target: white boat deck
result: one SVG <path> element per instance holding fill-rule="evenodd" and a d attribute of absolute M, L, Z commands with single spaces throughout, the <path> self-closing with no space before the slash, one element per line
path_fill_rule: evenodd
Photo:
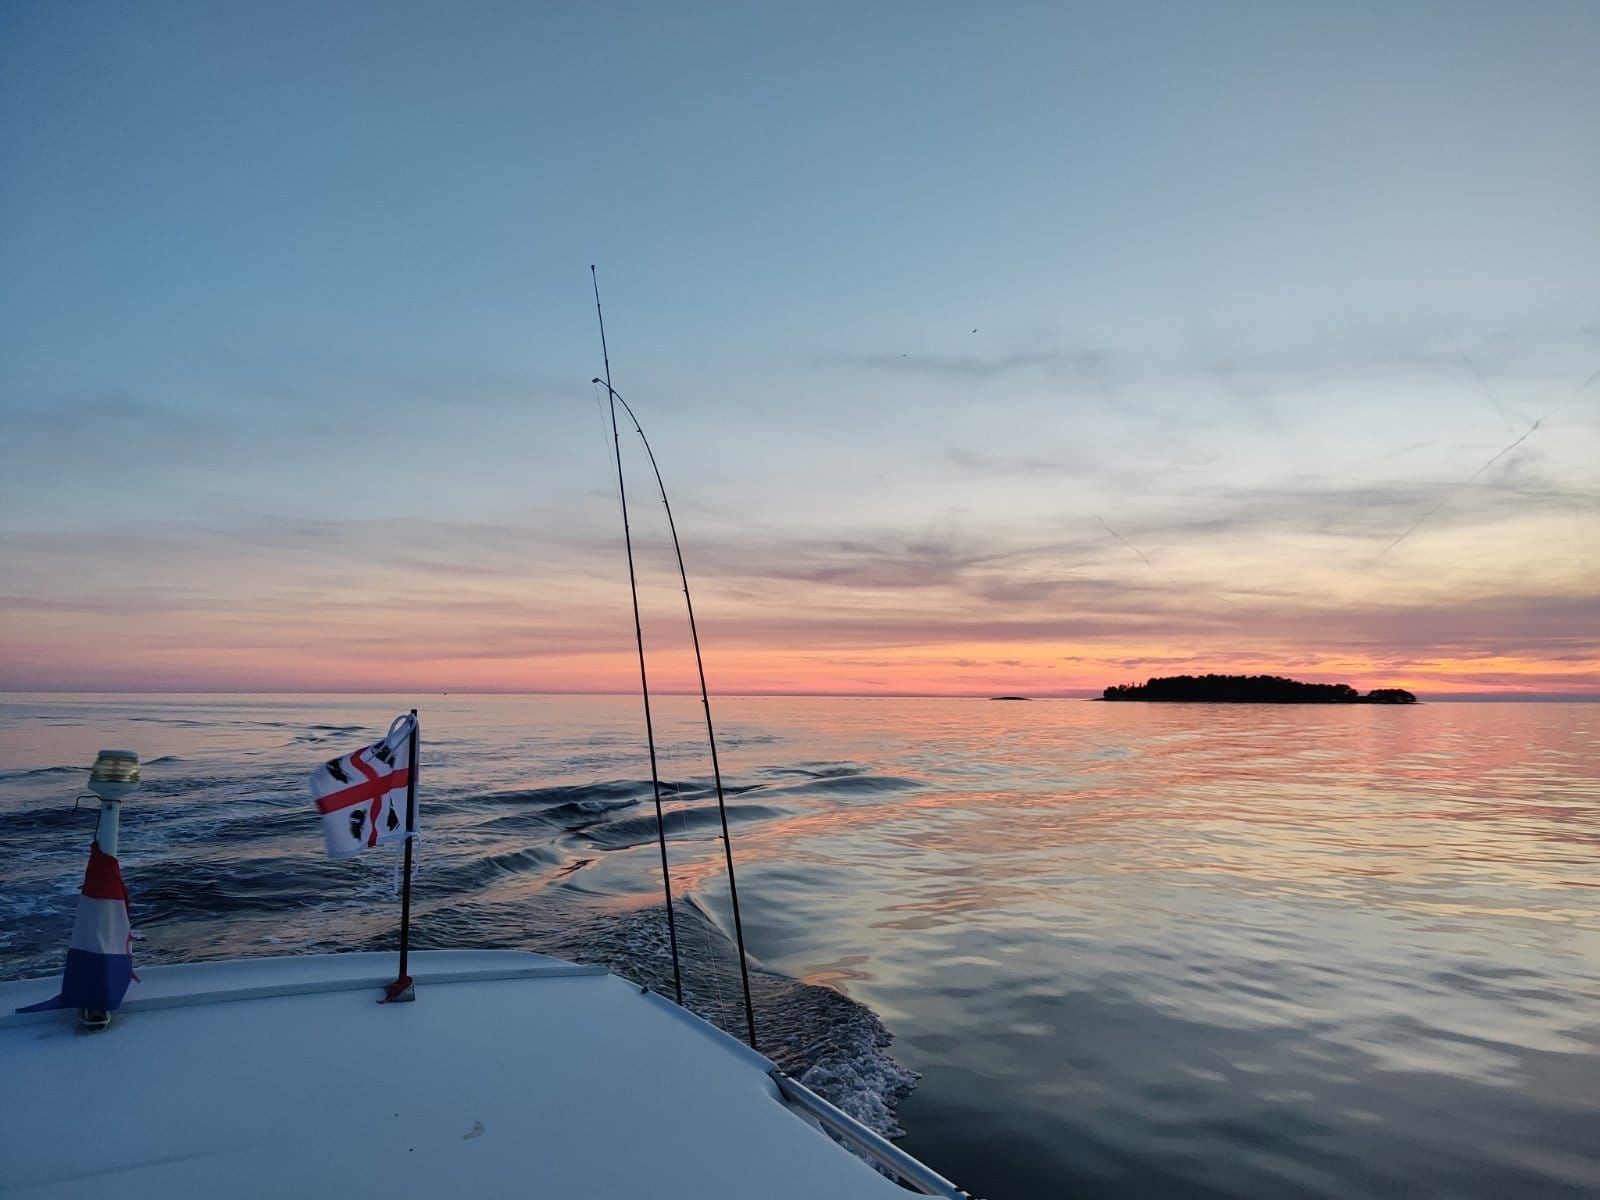
<path fill-rule="evenodd" d="M 374 1001 L 394 973 L 394 954 L 311 956 L 144 968 L 108 1031 L 80 1033 L 73 1011 L 14 1016 L 12 1009 L 54 995 L 56 979 L 0 984 L 0 1197 L 29 1197 L 417 1197 L 820 1198 L 904 1199 L 910 1194 L 843 1149 L 784 1102 L 767 1060 L 671 1004 L 601 970 L 511 951 L 433 951 L 412 955 L 417 1001 L 383 1006 Z"/>

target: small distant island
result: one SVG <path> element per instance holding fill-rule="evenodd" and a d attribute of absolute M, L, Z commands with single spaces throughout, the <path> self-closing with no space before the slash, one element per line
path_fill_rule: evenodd
<path fill-rule="evenodd" d="M 1414 694 L 1402 688 L 1378 688 L 1363 695 L 1347 684 L 1324 684 L 1308 683 L 1272 675 L 1228 675 L 1209 674 L 1200 676 L 1187 675 L 1150 678 L 1143 685 L 1133 684 L 1106 687 L 1101 698 L 1107 701 L 1161 701 L 1178 702 L 1364 704 L 1413 704 L 1418 701 Z"/>
<path fill-rule="evenodd" d="M 1031 701 L 1030 697 L 1015 695 L 1002 695 L 990 697 L 990 701 Z"/>

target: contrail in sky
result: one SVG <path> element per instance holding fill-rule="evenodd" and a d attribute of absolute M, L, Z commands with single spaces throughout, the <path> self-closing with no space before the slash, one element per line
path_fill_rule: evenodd
<path fill-rule="evenodd" d="M 1144 552 L 1127 540 L 1115 530 L 1101 517 L 1097 514 L 1091 514 L 1113 538 L 1137 555 L 1148 568 L 1154 569 L 1153 565 Z"/>
<path fill-rule="evenodd" d="M 1381 558 L 1411 535 L 1424 523 L 1442 508 L 1461 490 L 1472 483 L 1489 468 L 1519 446 L 1541 427 L 1543 421 L 1573 402 L 1600 378 L 1600 370 L 1596 370 L 1572 391 L 1566 400 L 1537 420 L 1520 436 L 1503 448 L 1475 471 L 1465 480 L 1457 484 L 1437 503 L 1423 514 L 1375 556 Z"/>
<path fill-rule="evenodd" d="M 1515 431 L 1516 425 L 1500 401 L 1494 394 L 1474 359 L 1462 351 L 1460 356 L 1474 376 L 1480 388 L 1492 404 L 1501 418 L 1506 424 L 1508 431 Z"/>
<path fill-rule="evenodd" d="M 1484 463 L 1465 480 L 1453 486 L 1448 493 L 1431 508 L 1421 515 L 1404 531 L 1379 552 L 1377 557 L 1381 558 L 1407 538 L 1458 494 L 1460 490 L 1469 485 L 1491 466 L 1520 445 L 1540 427 L 1543 417 L 1533 423 L 1524 433 Z"/>

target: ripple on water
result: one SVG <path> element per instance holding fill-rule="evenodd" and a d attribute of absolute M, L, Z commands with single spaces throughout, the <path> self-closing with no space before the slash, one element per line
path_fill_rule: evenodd
<path fill-rule="evenodd" d="M 1600 833 L 1600 761 L 1588 706 L 1429 705 L 1414 711 L 1226 711 L 1042 702 L 719 700 L 747 936 L 762 959 L 753 977 L 766 1049 L 805 1080 L 879 1129 L 907 1128 L 907 1148 L 990 1200 L 1072 1195 L 1504 1197 L 1600 1194 L 1599 909 L 1591 876 Z M 377 698 L 0 703 L 0 970 L 11 976 L 56 973 L 95 813 L 70 806 L 97 746 L 129 744 L 150 753 L 145 791 L 125 808 L 123 849 L 143 961 L 388 947 L 394 939 L 393 854 L 329 863 L 301 789 L 315 761 L 377 735 L 394 712 Z M 423 946 L 501 945 L 590 958 L 654 988 L 670 988 L 651 799 L 634 702 L 601 698 L 454 698 L 429 714 L 416 925 Z M 698 701 L 661 698 L 668 831 L 692 1005 L 733 1031 L 742 1028 L 709 770 L 693 737 Z"/>

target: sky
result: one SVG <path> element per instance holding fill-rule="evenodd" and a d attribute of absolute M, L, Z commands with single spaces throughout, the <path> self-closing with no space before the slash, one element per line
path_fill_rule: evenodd
<path fill-rule="evenodd" d="M 588 269 L 599 265 L 615 385 L 645 422 L 674 503 L 715 692 L 1074 694 L 1167 672 L 1259 671 L 1440 694 L 1600 694 L 1600 77 L 1595 3 L 545 5 L 0 3 L 0 688 L 22 690 L 624 691 L 637 684 L 627 583 Z M 623 440 L 654 685 L 692 687 L 681 595 L 647 461 Z"/>

